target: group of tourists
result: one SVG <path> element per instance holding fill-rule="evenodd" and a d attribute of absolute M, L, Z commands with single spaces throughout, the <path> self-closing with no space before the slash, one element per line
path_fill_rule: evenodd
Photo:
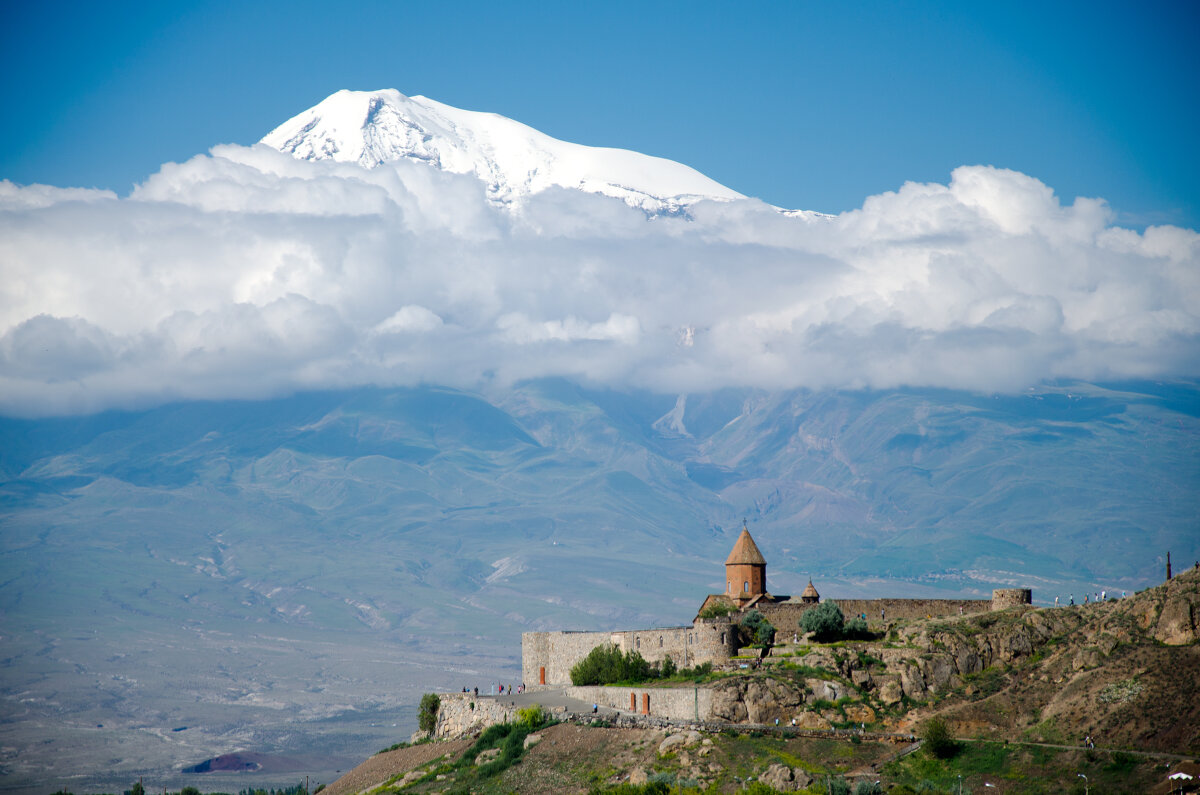
<path fill-rule="evenodd" d="M 502 684 L 496 684 L 498 695 L 510 694 L 511 695 L 525 692 L 526 687 L 524 683 L 517 686 Z M 471 688 L 463 686 L 461 692 L 465 694 L 473 692 L 474 696 L 478 697 L 479 691 L 478 687 Z"/>
<path fill-rule="evenodd" d="M 1085 593 L 1084 597 L 1083 604 L 1106 602 L 1108 599 L 1107 590 L 1090 593 Z M 1075 604 L 1073 593 L 1069 594 L 1068 606 L 1074 606 Z M 1056 595 L 1054 603 L 1055 607 L 1060 606 L 1060 597 Z M 1126 598 L 1126 591 L 1122 590 L 1120 598 Z"/>

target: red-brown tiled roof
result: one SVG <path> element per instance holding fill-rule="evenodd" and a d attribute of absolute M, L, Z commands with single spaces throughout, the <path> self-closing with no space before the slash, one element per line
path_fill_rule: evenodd
<path fill-rule="evenodd" d="M 748 528 L 744 527 L 726 561 L 726 565 L 741 564 L 760 565 L 765 566 L 766 562 L 749 533 Z"/>

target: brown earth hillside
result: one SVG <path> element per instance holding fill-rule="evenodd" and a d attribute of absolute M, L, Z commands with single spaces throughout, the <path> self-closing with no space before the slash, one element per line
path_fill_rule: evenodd
<path fill-rule="evenodd" d="M 946 718 L 959 735 L 1079 744 L 1086 735 L 1104 747 L 1200 755 L 1200 647 L 1197 641 L 1200 618 L 1200 571 L 1191 569 L 1165 584 L 1125 599 L 1057 609 L 1028 610 L 1015 619 L 1005 616 L 994 631 L 984 630 L 972 646 L 995 644 L 1024 651 L 966 678 L 963 685 L 906 716 L 914 723 L 934 712 Z M 943 628 L 931 625 L 918 633 L 918 643 L 930 650 L 959 648 L 972 638 L 969 633 L 985 617 Z"/>
<path fill-rule="evenodd" d="M 1168 583 L 1124 599 L 1058 608 L 1019 608 L 958 618 L 893 622 L 875 640 L 829 644 L 798 643 L 777 645 L 758 670 L 723 671 L 701 686 L 714 690 L 714 710 L 741 726 L 739 734 L 710 732 L 664 752 L 663 740 L 688 728 L 616 729 L 562 724 L 543 729 L 518 762 L 485 781 L 452 764 L 467 742 L 421 745 L 374 757 L 327 789 L 329 795 L 366 791 L 388 781 L 388 791 L 581 792 L 660 775 L 718 792 L 734 792 L 751 780 L 774 780 L 780 789 L 823 791 L 822 775 L 916 788 L 918 775 L 950 787 L 960 774 L 977 789 L 986 782 L 998 792 L 1066 792 L 1084 771 L 1111 792 L 1145 792 L 1185 757 L 1200 757 L 1200 572 L 1192 568 Z M 935 762 L 921 754 L 899 759 L 911 747 L 886 733 L 918 733 L 932 716 L 945 719 L 953 735 L 968 741 L 959 761 Z M 1080 748 L 1085 735 L 1093 739 L 1096 751 Z M 866 731 L 852 742 L 851 730 Z"/>

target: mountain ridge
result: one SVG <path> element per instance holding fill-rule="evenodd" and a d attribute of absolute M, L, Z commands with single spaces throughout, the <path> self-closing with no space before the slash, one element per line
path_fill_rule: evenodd
<path fill-rule="evenodd" d="M 485 183 L 489 200 L 508 206 L 531 194 L 555 187 L 576 189 L 618 198 L 651 214 L 677 214 L 696 201 L 741 199 L 746 197 L 677 162 L 622 149 L 585 146 L 555 139 L 526 125 L 498 114 L 458 109 L 419 95 L 409 97 L 393 89 L 353 91 L 343 89 L 278 126 L 259 142 L 302 159 L 353 162 L 368 168 L 401 159 L 421 162 L 452 173 L 473 174 Z"/>

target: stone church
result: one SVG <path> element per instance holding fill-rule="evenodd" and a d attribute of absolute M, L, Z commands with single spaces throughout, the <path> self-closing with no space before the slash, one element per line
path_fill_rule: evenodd
<path fill-rule="evenodd" d="M 738 621 L 750 610 L 758 610 L 786 637 L 797 631 L 800 615 L 822 601 L 811 580 L 799 597 L 770 594 L 767 585 L 767 563 L 745 524 L 725 563 L 725 592 L 707 595 L 691 625 L 636 630 L 531 632 L 522 634 L 522 678 L 528 687 L 570 685 L 570 669 L 598 646 L 610 643 L 623 652 L 636 651 L 652 665 L 670 658 L 678 668 L 686 668 L 705 663 L 721 666 L 739 653 Z M 992 599 L 832 599 L 846 616 L 863 615 L 873 629 L 878 629 L 889 620 L 971 614 L 1032 602 L 1029 589 L 994 590 Z"/>

